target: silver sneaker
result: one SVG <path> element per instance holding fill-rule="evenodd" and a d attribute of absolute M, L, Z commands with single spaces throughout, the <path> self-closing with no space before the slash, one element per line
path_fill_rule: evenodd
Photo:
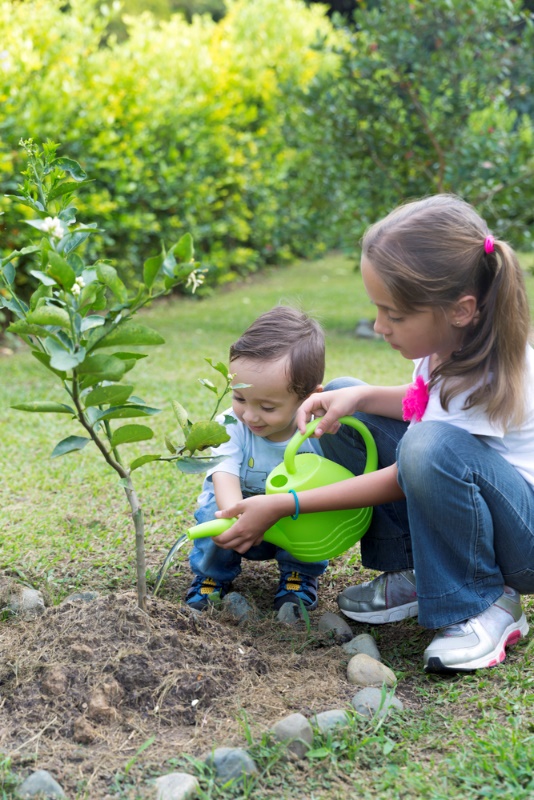
<path fill-rule="evenodd" d="M 380 624 L 402 620 L 409 617 L 418 616 L 418 605 L 415 584 L 415 574 L 413 570 L 383 573 L 373 580 L 345 589 L 338 597 L 338 604 L 341 611 L 350 618 L 360 622 L 365 622 L 373 624 Z"/>
<path fill-rule="evenodd" d="M 504 593 L 497 601 L 482 613 L 461 623 L 449 626 L 438 632 L 424 653 L 424 668 L 426 672 L 471 671 L 479 668 L 495 666 L 503 661 L 506 655 L 506 647 L 514 644 L 528 633 L 529 626 L 522 610 L 519 593 L 508 587 L 504 587 Z"/>

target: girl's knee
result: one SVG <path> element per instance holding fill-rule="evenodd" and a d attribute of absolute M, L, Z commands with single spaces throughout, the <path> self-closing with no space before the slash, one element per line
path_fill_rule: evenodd
<path fill-rule="evenodd" d="M 418 482 L 421 477 L 428 475 L 429 471 L 439 466 L 444 452 L 444 446 L 446 441 L 450 442 L 450 437 L 454 430 L 452 426 L 446 423 L 436 422 L 425 422 L 410 426 L 400 441 L 397 452 L 397 461 L 399 472 L 405 482 Z"/>

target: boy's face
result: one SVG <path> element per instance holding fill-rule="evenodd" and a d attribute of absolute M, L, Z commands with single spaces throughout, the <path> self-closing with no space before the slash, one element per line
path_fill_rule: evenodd
<path fill-rule="evenodd" d="M 297 395 L 288 391 L 287 359 L 283 358 L 275 361 L 265 362 L 237 357 L 230 363 L 230 371 L 236 374 L 232 384 L 250 384 L 249 388 L 233 389 L 232 406 L 238 419 L 245 424 L 254 435 L 276 442 L 287 441 L 296 430 L 295 418 L 296 412 L 302 401 Z"/>

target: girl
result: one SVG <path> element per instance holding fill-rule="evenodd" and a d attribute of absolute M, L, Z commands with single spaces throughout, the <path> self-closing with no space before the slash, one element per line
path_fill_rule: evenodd
<path fill-rule="evenodd" d="M 418 614 L 420 625 L 439 630 L 423 655 L 426 671 L 466 671 L 497 664 L 505 658 L 505 648 L 527 634 L 528 625 L 520 604 L 520 593 L 534 593 L 534 351 L 529 345 L 529 311 L 522 273 L 515 254 L 505 242 L 493 238 L 486 224 L 469 204 L 452 195 L 437 195 L 401 206 L 368 230 L 363 239 L 361 270 L 366 290 L 376 307 L 375 330 L 404 357 L 415 361 L 414 382 L 410 387 L 373 387 L 346 378 L 332 383 L 324 393 L 310 395 L 296 416 L 301 432 L 312 415 L 324 417 L 315 434 L 331 433 L 320 442 L 326 456 L 347 466 L 357 477 L 324 488 L 299 493 L 300 513 L 375 505 L 372 525 L 362 540 L 362 564 L 384 572 L 372 581 L 348 588 L 337 598 L 342 611 L 352 619 L 380 624 Z M 249 548 L 246 537 L 258 537 L 280 517 L 298 513 L 292 494 L 249 499 L 219 513 L 218 517 L 242 516 L 217 542 L 224 547 Z M 379 450 L 379 471 L 362 476 L 363 450 L 356 434 L 337 420 L 353 413 L 369 426 Z"/>

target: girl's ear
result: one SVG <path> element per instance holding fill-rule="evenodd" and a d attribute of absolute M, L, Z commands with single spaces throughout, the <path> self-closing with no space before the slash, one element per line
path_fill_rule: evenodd
<path fill-rule="evenodd" d="M 451 324 L 456 327 L 466 327 L 471 324 L 478 314 L 477 301 L 476 297 L 472 295 L 466 295 L 459 298 L 451 308 L 448 316 Z"/>

